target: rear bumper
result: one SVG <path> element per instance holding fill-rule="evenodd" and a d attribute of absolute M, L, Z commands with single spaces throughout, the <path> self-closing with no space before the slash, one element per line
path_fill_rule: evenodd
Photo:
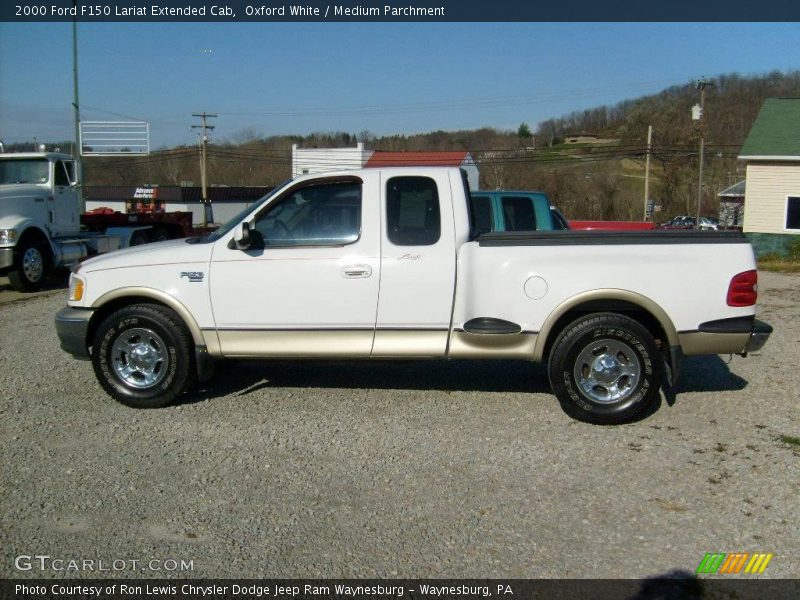
<path fill-rule="evenodd" d="M 760 350 L 766 343 L 773 330 L 773 328 L 768 324 L 755 318 L 753 327 L 747 344 L 744 350 L 744 354 Z"/>
<path fill-rule="evenodd" d="M 752 316 L 717 320 L 704 323 L 699 326 L 698 331 L 679 332 L 679 339 L 683 354 L 687 356 L 709 354 L 745 354 L 759 350 L 764 346 L 773 330 L 771 326 L 764 322 L 756 319 Z"/>
<path fill-rule="evenodd" d="M 80 309 L 69 307 L 65 307 L 56 314 L 55 321 L 55 328 L 60 341 L 61 348 L 75 358 L 85 360 L 90 358 L 87 342 L 89 323 L 93 313 L 92 309 Z"/>

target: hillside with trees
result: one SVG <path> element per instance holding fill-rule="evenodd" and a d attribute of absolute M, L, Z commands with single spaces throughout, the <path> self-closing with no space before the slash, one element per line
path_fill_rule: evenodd
<path fill-rule="evenodd" d="M 242 131 L 228 139 L 214 141 L 209 149 L 209 184 L 234 185 L 274 185 L 290 176 L 292 143 L 304 147 L 348 147 L 361 140 L 370 149 L 392 151 L 469 150 L 480 166 L 482 187 L 493 189 L 541 189 L 571 218 L 642 219 L 647 126 L 653 125 L 651 198 L 662 207 L 657 219 L 694 210 L 697 194 L 698 150 L 699 134 L 690 116 L 691 107 L 699 101 L 693 81 L 648 96 L 577 112 L 540 122 L 534 131 L 525 121 L 514 131 L 485 128 L 463 131 L 435 131 L 423 134 L 376 136 L 367 131 L 316 133 L 306 136 L 259 136 L 254 129 Z M 735 158 L 765 98 L 779 96 L 800 96 L 800 70 L 788 73 L 775 72 L 758 76 L 722 75 L 709 79 L 714 85 L 706 89 L 705 112 L 706 156 L 704 182 L 704 214 L 716 213 L 716 193 L 743 178 L 743 169 Z M 86 160 L 87 185 L 200 184 L 198 148 L 186 146 L 161 150 L 146 157 L 94 158 Z M 569 144 L 568 137 L 582 132 L 596 141 Z"/>

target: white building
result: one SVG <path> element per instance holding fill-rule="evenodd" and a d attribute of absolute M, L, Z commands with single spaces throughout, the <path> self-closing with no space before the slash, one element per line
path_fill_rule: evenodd
<path fill-rule="evenodd" d="M 363 143 L 359 142 L 355 148 L 316 148 L 304 149 L 298 148 L 296 143 L 292 145 L 292 178 L 305 174 L 347 169 L 359 169 L 364 167 L 372 152 L 364 149 Z"/>
<path fill-rule="evenodd" d="M 363 143 L 358 143 L 355 148 L 322 148 L 302 149 L 293 144 L 292 149 L 292 178 L 305 174 L 339 170 L 401 166 L 441 166 L 460 167 L 466 171 L 470 189 L 475 190 L 479 189 L 479 168 L 468 151 L 420 152 L 413 151 L 391 152 L 364 150 Z"/>

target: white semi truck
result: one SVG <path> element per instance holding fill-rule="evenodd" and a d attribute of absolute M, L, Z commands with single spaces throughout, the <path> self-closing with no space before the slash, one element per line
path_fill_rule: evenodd
<path fill-rule="evenodd" d="M 89 256 L 143 243 L 188 236 L 193 233 L 190 212 L 131 215 L 124 213 L 102 214 L 81 214 L 81 200 L 76 178 L 75 162 L 70 155 L 56 152 L 0 153 L 0 275 L 7 275 L 13 288 L 25 292 L 39 290 L 52 270 L 70 266 Z"/>

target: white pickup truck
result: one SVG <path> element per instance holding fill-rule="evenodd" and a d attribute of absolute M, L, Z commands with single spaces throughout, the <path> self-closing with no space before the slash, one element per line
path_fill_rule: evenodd
<path fill-rule="evenodd" d="M 55 316 L 62 348 L 78 358 L 91 359 L 100 384 L 115 399 L 132 407 L 163 407 L 212 374 L 214 362 L 224 358 L 481 359 L 522 359 L 547 362 L 551 386 L 566 412 L 577 419 L 600 424 L 622 423 L 638 417 L 656 401 L 663 380 L 675 381 L 682 355 L 748 353 L 762 347 L 773 329 L 754 318 L 758 281 L 752 249 L 742 234 L 714 232 L 475 232 L 467 183 L 458 168 L 387 168 L 309 175 L 286 182 L 212 234 L 117 251 L 85 261 L 72 271 L 68 305 Z"/>

